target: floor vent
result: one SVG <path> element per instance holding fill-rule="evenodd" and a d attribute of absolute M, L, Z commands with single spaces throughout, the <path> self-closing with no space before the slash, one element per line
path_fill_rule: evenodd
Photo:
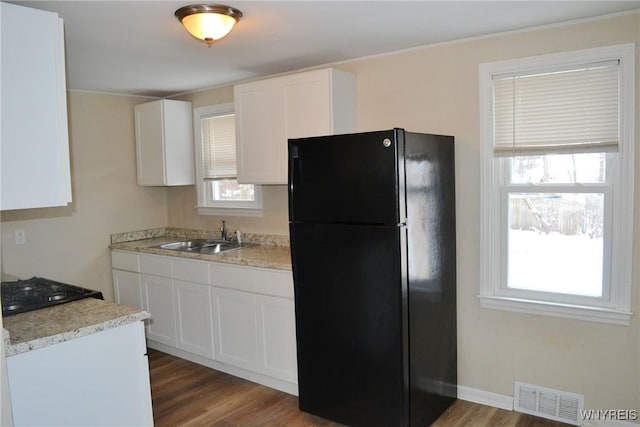
<path fill-rule="evenodd" d="M 521 412 L 557 421 L 578 425 L 582 425 L 582 419 L 581 415 L 584 405 L 584 396 L 520 382 L 515 382 L 514 399 L 514 411 Z"/>

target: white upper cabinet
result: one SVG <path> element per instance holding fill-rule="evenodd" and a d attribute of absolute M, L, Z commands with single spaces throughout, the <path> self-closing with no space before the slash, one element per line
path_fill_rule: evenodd
<path fill-rule="evenodd" d="M 319 136 L 354 132 L 356 123 L 355 106 L 355 75 L 333 69 L 324 69 L 241 84 L 234 87 L 238 181 L 242 183 L 265 184 L 287 184 L 287 142 L 289 138 Z"/>
<path fill-rule="evenodd" d="M 138 184 L 142 186 L 167 186 L 190 185 L 195 184 L 193 141 L 193 128 L 191 103 L 187 102 L 164 99 L 141 104 L 135 106 L 135 124 Z"/>
<path fill-rule="evenodd" d="M 286 139 L 284 128 L 280 122 L 281 113 L 278 109 L 279 101 L 279 92 L 272 80 L 265 80 L 234 87 L 234 94 L 236 129 L 236 148 L 237 178 L 239 182 L 256 184 L 281 183 L 286 177 Z"/>
<path fill-rule="evenodd" d="M 2 65 L 1 80 L 2 93 L 1 102 L 1 191 L 0 206 L 1 210 L 64 206 L 71 202 L 71 186 L 67 116 L 64 49 L 62 20 L 54 13 L 2 2 L 0 6 L 1 36 L 1 61 Z"/>

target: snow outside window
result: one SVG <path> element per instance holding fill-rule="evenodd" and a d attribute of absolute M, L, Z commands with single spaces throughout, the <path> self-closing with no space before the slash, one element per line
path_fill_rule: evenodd
<path fill-rule="evenodd" d="M 610 47 L 484 64 L 480 68 L 482 146 L 481 169 L 481 263 L 480 301 L 483 307 L 623 324 L 629 324 L 633 223 L 634 95 L 634 45 L 619 45 Z"/>
<path fill-rule="evenodd" d="M 210 214 L 242 216 L 262 216 L 262 203 L 260 186 L 249 184 L 240 184 L 236 179 L 236 168 L 235 117 L 232 103 L 223 105 L 204 107 L 194 109 L 194 126 L 198 203 L 198 211 L 202 214 Z"/>

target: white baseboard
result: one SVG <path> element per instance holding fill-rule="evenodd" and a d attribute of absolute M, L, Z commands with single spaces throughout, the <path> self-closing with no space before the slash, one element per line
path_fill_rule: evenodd
<path fill-rule="evenodd" d="M 464 386 L 458 385 L 458 399 L 506 410 L 511 412 L 513 409 L 513 397 L 490 392 Z M 639 427 L 640 425 L 629 421 L 612 420 L 604 421 L 586 421 L 581 425 L 584 427 Z"/>
<path fill-rule="evenodd" d="M 297 384 L 292 383 L 240 368 L 236 367 L 191 353 L 163 344 L 151 340 L 147 340 L 147 347 L 153 349 L 193 362 L 207 367 L 269 387 L 281 391 L 297 396 L 298 394 L 298 388 Z"/>
<path fill-rule="evenodd" d="M 513 397 L 490 392 L 464 386 L 458 385 L 458 399 L 489 406 L 510 411 L 513 411 Z"/>

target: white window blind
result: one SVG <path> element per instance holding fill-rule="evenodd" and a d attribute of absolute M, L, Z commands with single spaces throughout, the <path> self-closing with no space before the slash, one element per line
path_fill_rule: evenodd
<path fill-rule="evenodd" d="M 480 304 L 485 308 L 628 325 L 631 317 L 631 291 L 633 283 L 633 220 L 636 100 L 636 45 L 629 43 L 568 52 L 563 52 L 486 63 L 479 66 L 481 154 L 480 195 Z"/>
<path fill-rule="evenodd" d="M 229 114 L 211 117 L 205 117 L 201 119 L 202 146 L 203 162 L 203 177 L 206 179 L 235 178 L 237 174 L 236 167 L 235 128 L 234 114 Z"/>
<path fill-rule="evenodd" d="M 536 73 L 502 75 L 493 77 L 494 117 L 494 154 L 498 156 L 531 155 L 555 153 L 590 152 L 604 152 L 617 151 L 619 136 L 619 90 L 618 61 L 608 61 L 576 67 L 552 70 Z"/>

